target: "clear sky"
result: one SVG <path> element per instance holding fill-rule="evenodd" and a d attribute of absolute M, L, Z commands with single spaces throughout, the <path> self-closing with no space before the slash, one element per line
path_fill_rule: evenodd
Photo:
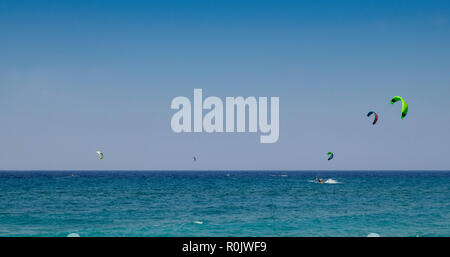
<path fill-rule="evenodd" d="M 142 170 L 153 169 L 265 169 L 288 170 L 354 169 L 375 170 L 406 169 L 450 169 L 449 147 L 450 135 L 450 1 L 303 1 L 187 1 L 157 1 L 160 3 L 121 1 L 0 1 L 0 170 L 57 169 L 93 170 L 122 169 Z M 170 109 L 170 101 L 177 96 L 193 97 L 193 88 L 202 88 L 204 96 L 280 96 L 280 137 L 276 144 L 261 144 L 257 133 L 226 134 L 189 133 L 177 134 L 170 129 L 170 121 L 174 111 Z M 409 105 L 409 114 L 404 120 L 400 119 L 400 104 L 391 105 L 388 100 L 395 95 L 403 96 Z M 372 109 L 380 115 L 378 123 L 372 127 L 372 119 L 365 116 Z M 95 150 L 102 150 L 106 157 L 101 162 L 97 158 Z M 327 151 L 336 153 L 333 161 L 327 161 Z M 197 163 L 192 161 L 193 154 L 198 157 Z"/>

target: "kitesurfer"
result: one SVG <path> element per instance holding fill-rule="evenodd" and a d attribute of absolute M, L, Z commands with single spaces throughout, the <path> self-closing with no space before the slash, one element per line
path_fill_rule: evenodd
<path fill-rule="evenodd" d="M 319 183 L 323 183 L 323 180 L 318 178 L 319 177 L 315 176 L 315 181 Z"/>

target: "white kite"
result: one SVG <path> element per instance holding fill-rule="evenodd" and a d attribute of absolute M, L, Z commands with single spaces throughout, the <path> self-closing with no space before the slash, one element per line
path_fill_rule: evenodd
<path fill-rule="evenodd" d="M 103 158 L 103 153 L 100 151 L 96 151 L 96 153 L 97 153 L 100 160 L 104 159 Z"/>

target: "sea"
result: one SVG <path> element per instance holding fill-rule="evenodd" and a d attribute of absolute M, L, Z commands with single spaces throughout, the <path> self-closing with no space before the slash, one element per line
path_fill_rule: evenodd
<path fill-rule="evenodd" d="M 423 237 L 450 236 L 450 171 L 0 171 L 0 237 L 64 237 L 68 236 L 93 237 L 195 237 L 203 236 L 247 237 L 364 237 L 370 236 L 393 237 Z M 316 183 L 315 176 L 323 179 L 324 183 Z"/>

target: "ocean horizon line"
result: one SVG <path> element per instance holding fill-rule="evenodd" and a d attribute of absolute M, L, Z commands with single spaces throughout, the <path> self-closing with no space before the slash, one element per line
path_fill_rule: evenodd
<path fill-rule="evenodd" d="M 293 170 L 285 169 L 281 170 L 261 169 L 237 169 L 229 170 L 215 169 L 217 170 L 209 169 L 149 169 L 134 169 L 130 170 L 118 169 L 103 169 L 99 170 L 81 169 L 20 169 L 15 170 L 9 169 L 0 170 L 0 172 L 38 172 L 42 171 L 49 172 L 110 172 L 450 172 L 450 170 L 438 169 L 434 170 L 412 169 L 394 169 L 390 170 L 386 169 L 382 170 L 355 169 L 344 170 L 340 169 L 332 170 Z"/>

